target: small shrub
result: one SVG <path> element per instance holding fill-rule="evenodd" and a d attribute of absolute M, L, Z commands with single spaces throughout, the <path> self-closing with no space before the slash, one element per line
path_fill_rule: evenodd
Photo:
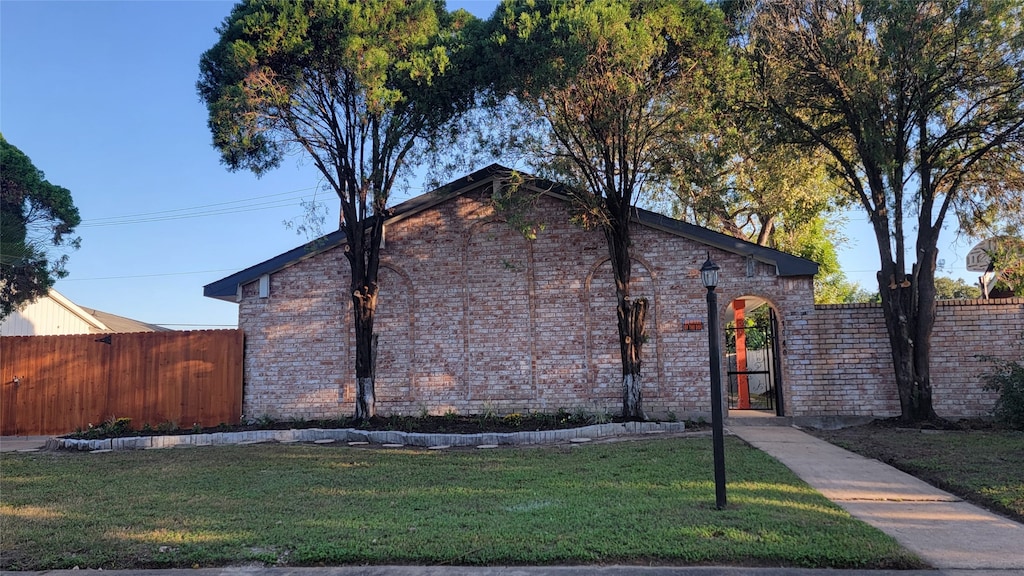
<path fill-rule="evenodd" d="M 109 429 L 110 433 L 117 435 L 121 435 L 133 432 L 131 424 L 131 419 L 126 417 L 122 417 L 120 418 L 113 418 L 104 425 Z"/>
<path fill-rule="evenodd" d="M 480 415 L 482 422 L 494 421 L 498 419 L 498 415 L 496 411 L 493 406 L 486 402 L 483 407 L 483 411 Z"/>
<path fill-rule="evenodd" d="M 163 421 L 157 425 L 156 430 L 161 433 L 171 433 L 177 431 L 179 427 L 177 422 L 169 421 Z"/>
<path fill-rule="evenodd" d="M 268 414 L 264 414 L 251 423 L 261 428 L 269 428 L 275 423 L 275 419 Z"/>
<path fill-rule="evenodd" d="M 994 370 L 985 375 L 984 389 L 996 391 L 999 395 L 993 410 L 993 414 L 998 421 L 1014 429 L 1024 430 L 1024 366 L 1018 361 L 1009 361 L 992 358 L 985 358 L 995 365 Z"/>
<path fill-rule="evenodd" d="M 126 417 L 118 418 L 112 417 L 99 426 L 95 428 L 90 422 L 86 430 L 76 429 L 75 433 L 70 436 L 85 439 L 96 439 L 116 437 L 120 437 L 132 434 L 133 430 L 131 424 L 131 419 Z"/>
<path fill-rule="evenodd" d="M 564 408 L 559 408 L 556 413 L 555 416 L 559 422 L 564 424 L 570 422 L 572 417 L 570 413 Z"/>
<path fill-rule="evenodd" d="M 506 425 L 516 428 L 522 427 L 524 416 L 519 413 L 511 413 L 503 417 L 503 420 Z"/>

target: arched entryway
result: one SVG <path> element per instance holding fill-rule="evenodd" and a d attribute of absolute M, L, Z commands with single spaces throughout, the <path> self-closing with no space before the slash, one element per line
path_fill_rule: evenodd
<path fill-rule="evenodd" d="M 756 296 L 743 296 L 732 301 L 728 308 L 728 320 L 724 323 L 728 404 L 729 410 L 752 410 L 784 416 L 779 348 L 778 343 L 778 323 L 774 308 L 764 299 Z"/>

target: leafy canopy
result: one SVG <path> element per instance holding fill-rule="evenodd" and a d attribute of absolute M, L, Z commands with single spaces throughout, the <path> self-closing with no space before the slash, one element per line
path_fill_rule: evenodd
<path fill-rule="evenodd" d="M 219 42 L 201 57 L 198 90 L 209 111 L 208 124 L 223 161 L 231 170 L 248 169 L 259 175 L 279 165 L 285 155 L 296 150 L 311 160 L 341 202 L 341 228 L 345 235 L 356 340 L 356 417 L 365 419 L 375 414 L 374 380 L 376 356 L 374 328 L 383 225 L 389 196 L 398 176 L 408 173 L 410 164 L 456 135 L 444 126 L 474 103 L 474 75 L 469 73 L 476 20 L 465 11 L 448 14 L 442 0 L 253 0 L 237 5 L 219 29 Z"/>
<path fill-rule="evenodd" d="M 909 235 L 916 229 L 919 255 L 932 259 L 937 236 L 947 214 L 954 210 L 969 233 L 998 214 L 1021 212 L 1024 184 L 1024 8 L 1020 0 L 787 0 L 778 2 L 754 1 L 749 48 L 759 63 L 759 76 L 771 111 L 811 143 L 824 147 L 834 159 L 836 170 L 852 199 L 862 205 L 875 225 L 884 264 L 892 259 L 897 274 L 904 274 Z M 934 262 L 919 262 L 932 270 Z"/>
<path fill-rule="evenodd" d="M 34 166 L 28 156 L 0 135 L 0 320 L 23 305 L 29 303 L 46 294 L 56 280 L 67 275 L 65 267 L 68 257 L 66 253 L 55 257 L 52 248 L 78 248 L 81 239 L 71 236 L 81 220 L 68 189 L 48 182 L 43 172 Z"/>
<path fill-rule="evenodd" d="M 871 222 L 880 258 L 878 278 L 881 302 L 892 352 L 902 420 L 913 421 L 938 418 L 933 408 L 930 372 L 930 342 L 936 315 L 935 288 L 939 235 L 948 218 L 957 217 L 963 230 L 989 225 L 1001 215 L 1020 214 L 1024 205 L 1024 2 L 1020 0 L 751 0 L 746 47 L 757 64 L 756 71 L 768 113 L 805 142 L 825 149 L 832 158 L 834 169 L 850 198 L 863 208 Z"/>
<path fill-rule="evenodd" d="M 498 94 L 512 93 L 532 117 L 542 119 L 546 131 L 539 140 L 526 135 L 519 141 L 531 144 L 541 172 L 555 174 L 586 193 L 598 221 L 617 217 L 606 210 L 626 212 L 634 199 L 663 172 L 663 164 L 671 160 L 670 144 L 685 134 L 693 125 L 710 93 L 709 78 L 725 46 L 721 12 L 700 1 L 639 0 L 553 1 L 540 0 L 527 2 L 504 1 L 494 16 L 500 22 L 494 36 L 499 46 L 496 86 Z M 607 200 L 604 208 L 594 201 L 600 198 Z"/>
<path fill-rule="evenodd" d="M 209 127 L 224 162 L 231 170 L 249 169 L 258 175 L 279 165 L 284 156 L 295 149 L 305 152 L 345 203 L 354 195 L 365 203 L 368 194 L 374 198 L 377 210 L 382 209 L 395 178 L 418 143 L 429 146 L 445 122 L 472 103 L 472 85 L 467 79 L 454 77 L 450 72 L 467 62 L 466 51 L 475 21 L 466 11 L 449 14 L 441 1 L 420 0 L 317 1 L 265 0 L 239 3 L 218 30 L 221 40 L 201 58 L 198 91 L 209 110 Z M 354 205 L 344 216 L 359 219 L 371 213 Z"/>

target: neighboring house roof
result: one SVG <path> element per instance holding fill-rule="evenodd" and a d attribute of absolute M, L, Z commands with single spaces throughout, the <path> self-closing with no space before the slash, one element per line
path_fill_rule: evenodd
<path fill-rule="evenodd" d="M 818 273 L 818 264 L 809 260 L 749 242 L 640 208 L 634 208 L 634 220 L 643 225 L 729 252 L 742 255 L 776 267 L 779 276 L 812 276 Z M 296 263 L 341 245 L 345 242 L 345 232 L 338 230 L 313 241 L 204 286 L 204 296 L 235 302 L 239 301 L 241 286 L 268 274 L 272 274 Z M 467 192 L 479 189 L 481 185 L 510 174 L 512 170 L 498 164 L 494 164 L 449 183 L 437 189 L 402 203 L 390 209 L 385 225 L 402 220 Z M 563 184 L 528 176 L 524 183 L 546 195 L 568 201 L 570 192 Z"/>
<path fill-rule="evenodd" d="M 170 331 L 170 329 L 95 310 L 80 307 L 52 288 L 48 294 L 14 312 L 0 322 L 0 336 L 61 335 L 104 333 Z"/>
<path fill-rule="evenodd" d="M 108 328 L 110 332 L 118 333 L 139 332 L 156 332 L 173 331 L 173 329 L 153 324 L 143 322 L 129 318 L 90 308 L 84 308 L 87 312 L 97 319 L 103 322 Z"/>

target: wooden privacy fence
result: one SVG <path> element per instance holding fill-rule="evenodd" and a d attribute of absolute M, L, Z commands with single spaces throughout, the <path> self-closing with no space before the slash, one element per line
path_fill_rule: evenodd
<path fill-rule="evenodd" d="M 185 428 L 237 422 L 241 419 L 243 339 L 242 330 L 126 333 L 61 336 L 0 337 L 0 435 L 64 434 L 115 418 L 128 417 L 134 428 L 172 424 Z"/>

